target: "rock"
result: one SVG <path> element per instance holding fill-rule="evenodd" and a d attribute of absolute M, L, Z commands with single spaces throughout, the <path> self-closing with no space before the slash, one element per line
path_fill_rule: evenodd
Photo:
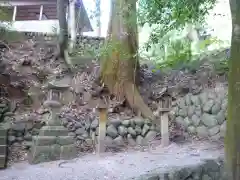
<path fill-rule="evenodd" d="M 218 125 L 209 129 L 208 130 L 210 136 L 216 135 L 220 130 L 220 126 Z"/>
<path fill-rule="evenodd" d="M 16 138 L 15 136 L 8 136 L 8 141 L 13 142 L 17 139 Z"/>
<path fill-rule="evenodd" d="M 186 129 L 191 123 L 190 119 L 187 117 L 185 117 L 184 120 L 184 125 Z"/>
<path fill-rule="evenodd" d="M 135 127 L 135 131 L 137 135 L 140 135 L 142 132 L 142 130 L 140 126 L 136 125 Z"/>
<path fill-rule="evenodd" d="M 144 124 L 141 135 L 144 137 L 149 130 L 150 128 L 151 127 L 146 124 Z"/>
<path fill-rule="evenodd" d="M 187 129 L 187 131 L 191 134 L 195 134 L 196 132 L 196 128 L 193 126 L 189 126 Z"/>
<path fill-rule="evenodd" d="M 200 118 L 196 115 L 194 114 L 191 119 L 193 124 L 193 125 L 197 127 L 198 126 L 200 122 Z"/>
<path fill-rule="evenodd" d="M 177 116 L 179 117 L 176 117 L 176 123 L 182 126 L 184 126 L 184 120 L 181 116 Z"/>
<path fill-rule="evenodd" d="M 81 135 L 85 133 L 86 133 L 86 132 L 85 128 L 79 128 L 74 132 L 78 135 Z"/>
<path fill-rule="evenodd" d="M 90 127 L 93 129 L 96 129 L 98 127 L 99 123 L 98 119 L 94 119 L 92 122 Z"/>
<path fill-rule="evenodd" d="M 222 125 L 221 124 L 225 121 L 225 114 L 224 110 L 220 110 L 222 111 L 218 112 L 216 116 L 215 116 L 218 122 L 218 124 Z"/>
<path fill-rule="evenodd" d="M 62 121 L 62 125 L 66 127 L 68 124 L 68 120 L 66 118 L 62 118 L 61 121 Z"/>
<path fill-rule="evenodd" d="M 13 123 L 11 128 L 16 131 L 24 131 L 25 129 L 25 123 L 21 122 L 15 122 L 14 125 Z"/>
<path fill-rule="evenodd" d="M 30 133 L 26 133 L 24 136 L 24 140 L 29 141 L 33 140 L 32 139 L 32 135 Z"/>
<path fill-rule="evenodd" d="M 127 137 L 127 141 L 130 146 L 136 146 L 136 142 L 130 134 L 128 134 Z"/>
<path fill-rule="evenodd" d="M 16 137 L 16 140 L 19 141 L 23 141 L 25 139 L 22 137 Z"/>
<path fill-rule="evenodd" d="M 188 109 L 186 105 L 185 107 L 181 107 L 183 108 L 179 109 L 178 115 L 179 113 L 179 116 L 186 117 L 188 112 L 187 111 L 187 110 Z"/>
<path fill-rule="evenodd" d="M 212 106 L 211 113 L 213 114 L 217 114 L 221 109 L 221 104 L 220 103 L 216 103 Z"/>
<path fill-rule="evenodd" d="M 185 97 L 185 104 L 188 106 L 192 105 L 191 104 L 191 97 L 188 93 Z"/>
<path fill-rule="evenodd" d="M 194 95 L 191 96 L 191 101 L 193 105 L 198 106 L 196 105 L 200 105 L 200 100 L 198 96 Z"/>
<path fill-rule="evenodd" d="M 202 110 L 200 105 L 199 105 L 197 106 L 196 106 L 195 110 L 195 114 L 199 117 L 201 117 L 202 113 Z"/>
<path fill-rule="evenodd" d="M 221 137 L 220 133 L 218 133 L 214 135 L 209 138 L 214 141 L 218 141 Z"/>
<path fill-rule="evenodd" d="M 117 127 L 121 124 L 121 120 L 119 119 L 111 119 L 108 124 L 111 125 L 115 126 L 113 127 Z"/>
<path fill-rule="evenodd" d="M 134 128 L 136 124 L 135 125 L 134 119 L 130 119 L 130 126 Z"/>
<path fill-rule="evenodd" d="M 132 127 L 128 127 L 127 132 L 128 130 L 128 132 L 131 136 L 136 137 L 137 133 L 136 132 Z"/>
<path fill-rule="evenodd" d="M 224 121 L 222 125 L 220 127 L 220 135 L 221 137 L 225 137 L 226 131 L 226 121 Z"/>
<path fill-rule="evenodd" d="M 204 126 L 200 126 L 196 128 L 197 134 L 199 137 L 208 137 L 208 131 L 207 127 Z"/>
<path fill-rule="evenodd" d="M 144 138 L 140 135 L 138 135 L 136 139 L 137 146 L 138 145 L 143 145 L 143 140 Z"/>
<path fill-rule="evenodd" d="M 149 119 L 145 119 L 144 121 L 144 125 L 145 124 L 149 126 L 153 125 L 152 124 L 152 121 Z"/>
<path fill-rule="evenodd" d="M 214 104 L 214 100 L 210 100 L 206 102 L 203 104 L 203 111 L 206 112 L 211 112 L 211 110 Z"/>
<path fill-rule="evenodd" d="M 180 108 L 182 108 L 186 106 L 185 101 L 185 99 L 184 98 L 180 98 L 177 103 Z"/>
<path fill-rule="evenodd" d="M 155 139 L 157 135 L 157 132 L 155 131 L 149 131 L 146 135 L 144 139 L 145 142 L 147 142 L 151 141 Z"/>
<path fill-rule="evenodd" d="M 32 141 L 23 141 L 22 144 L 23 145 L 25 149 L 27 149 L 31 148 L 32 144 Z"/>
<path fill-rule="evenodd" d="M 204 113 L 201 118 L 201 119 L 204 124 L 205 125 L 210 128 L 216 126 L 218 123 L 215 117 L 215 116 L 205 113 Z"/>
<path fill-rule="evenodd" d="M 127 133 L 128 132 L 126 127 L 125 127 L 121 125 L 119 126 L 118 127 L 118 132 L 121 136 L 125 136 Z"/>
<path fill-rule="evenodd" d="M 82 124 L 78 122 L 77 121 L 74 125 L 75 129 L 81 128 L 82 126 Z"/>
<path fill-rule="evenodd" d="M 208 92 L 208 97 L 209 99 L 213 99 L 213 100 L 217 99 L 217 94 L 214 92 Z"/>
<path fill-rule="evenodd" d="M 112 138 L 108 136 L 106 136 L 105 139 L 105 145 L 108 146 L 112 146 L 113 144 L 113 138 Z"/>
<path fill-rule="evenodd" d="M 225 99 L 222 101 L 221 108 L 222 110 L 226 110 L 227 108 L 228 103 L 227 99 Z"/>
<path fill-rule="evenodd" d="M 144 119 L 140 118 L 134 118 L 134 123 L 141 128 L 142 127 L 144 123 Z"/>
<path fill-rule="evenodd" d="M 189 106 L 188 109 L 188 117 L 191 118 L 195 111 L 195 106 Z"/>
<path fill-rule="evenodd" d="M 122 136 L 117 136 L 119 137 L 116 137 L 113 141 L 114 144 L 118 146 L 124 146 L 124 141 Z"/>
<path fill-rule="evenodd" d="M 202 177 L 202 180 L 212 180 L 212 178 L 206 174 L 205 173 Z"/>
<path fill-rule="evenodd" d="M 108 126 L 106 132 L 111 138 L 116 138 L 118 136 L 118 132 L 114 125 L 112 124 Z"/>
<path fill-rule="evenodd" d="M 128 127 L 130 124 L 130 120 L 124 120 L 121 122 L 123 126 Z"/>
<path fill-rule="evenodd" d="M 203 92 L 203 93 L 199 95 L 200 100 L 201 104 L 205 104 L 208 100 L 208 96 L 206 92 Z"/>

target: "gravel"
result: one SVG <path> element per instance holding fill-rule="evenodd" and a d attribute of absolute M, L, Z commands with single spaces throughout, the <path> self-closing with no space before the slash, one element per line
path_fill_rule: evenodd
<path fill-rule="evenodd" d="M 64 161 L 56 161 L 34 165 L 30 165 L 26 162 L 18 163 L 8 169 L 0 171 L 0 180 L 109 180 L 123 180 L 139 176 L 153 170 L 166 171 L 169 167 L 178 166 L 188 166 L 195 165 L 206 159 L 216 159 L 224 154 L 223 148 L 219 148 L 219 143 L 217 144 L 205 142 L 193 142 L 195 143 L 181 144 L 183 145 L 172 144 L 167 148 L 156 147 L 150 151 L 140 152 L 129 150 L 128 151 L 115 154 L 111 153 L 102 154 L 101 156 L 91 154 L 63 163 L 60 168 L 58 164 Z"/>

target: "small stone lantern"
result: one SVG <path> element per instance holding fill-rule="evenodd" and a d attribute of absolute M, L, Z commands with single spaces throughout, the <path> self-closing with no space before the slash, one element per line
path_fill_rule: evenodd
<path fill-rule="evenodd" d="M 48 125 L 59 125 L 61 124 L 58 116 L 59 116 L 60 109 L 62 106 L 62 102 L 61 104 L 62 98 L 63 100 L 62 94 L 69 89 L 70 85 L 68 84 L 61 83 L 61 82 L 57 80 L 53 80 L 48 83 L 48 88 L 49 90 L 47 100 L 43 103 L 44 107 L 49 107 L 51 110 L 51 116 L 49 120 L 48 118 Z"/>
<path fill-rule="evenodd" d="M 170 110 L 171 112 L 172 104 L 172 99 L 171 95 L 166 92 L 160 97 L 160 103 L 159 101 L 160 106 L 159 111 L 160 109 L 161 117 L 161 138 L 162 136 L 161 142 L 162 146 L 168 146 L 170 142 L 169 137 L 169 123 L 168 114 Z"/>

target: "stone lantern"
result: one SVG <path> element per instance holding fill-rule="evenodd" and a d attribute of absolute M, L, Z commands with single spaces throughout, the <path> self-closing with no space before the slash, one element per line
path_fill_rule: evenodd
<path fill-rule="evenodd" d="M 61 83 L 61 81 L 53 80 L 48 83 L 48 92 L 47 99 L 43 104 L 43 106 L 50 109 L 51 116 L 50 117 L 47 122 L 47 123 L 49 126 L 53 125 L 61 125 L 61 122 L 59 118 L 59 113 L 62 106 L 63 97 L 64 91 L 65 93 L 68 89 L 69 91 L 70 86 L 69 84 Z"/>
<path fill-rule="evenodd" d="M 171 95 L 166 92 L 164 92 L 161 96 L 159 100 L 159 109 L 161 117 L 161 145 L 164 146 L 168 146 L 170 142 L 169 139 L 169 123 L 168 114 L 171 110 L 172 106 L 172 99 Z"/>
<path fill-rule="evenodd" d="M 66 83 L 64 83 L 60 80 L 54 80 L 49 82 L 47 87 L 49 91 L 47 99 L 43 104 L 44 106 L 49 108 L 51 115 L 47 121 L 47 125 L 41 128 L 38 136 L 33 136 L 33 144 L 30 150 L 29 157 L 29 162 L 33 164 L 44 162 L 57 160 L 64 159 L 71 159 L 77 157 L 77 150 L 74 144 L 74 137 L 68 135 L 68 129 L 62 126 L 59 117 L 59 113 L 62 106 L 61 100 L 62 98 L 62 94 L 69 89 L 70 85 Z"/>

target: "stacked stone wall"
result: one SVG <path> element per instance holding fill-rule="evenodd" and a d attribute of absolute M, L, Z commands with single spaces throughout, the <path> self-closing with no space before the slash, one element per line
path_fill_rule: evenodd
<path fill-rule="evenodd" d="M 197 95 L 188 94 L 182 98 L 178 99 L 172 111 L 172 119 L 179 125 L 184 128 L 187 132 L 191 134 L 196 135 L 201 138 L 209 138 L 213 140 L 218 140 L 224 137 L 226 129 L 227 104 L 227 90 L 219 91 L 212 90 L 208 90 L 201 93 Z"/>

